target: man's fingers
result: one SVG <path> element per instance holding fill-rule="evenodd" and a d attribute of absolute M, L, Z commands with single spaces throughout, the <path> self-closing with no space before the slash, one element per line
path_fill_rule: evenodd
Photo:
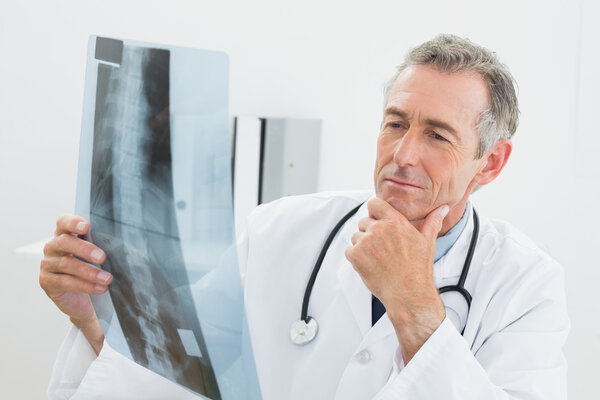
<path fill-rule="evenodd" d="M 353 259 L 353 248 L 354 247 L 350 246 L 345 250 L 345 255 L 346 259 L 352 263 Z"/>
<path fill-rule="evenodd" d="M 401 214 L 396 210 L 386 201 L 377 197 L 374 197 L 367 202 L 367 206 L 369 213 L 369 217 L 378 220 L 390 218 Z"/>
<path fill-rule="evenodd" d="M 376 223 L 376 222 L 377 221 L 372 218 L 366 217 L 368 218 L 362 218 L 358 223 L 358 228 L 360 232 L 364 232 L 368 231 L 371 226 Z"/>
<path fill-rule="evenodd" d="M 83 259 L 96 264 L 101 264 L 105 258 L 105 254 L 103 251 L 93 244 L 67 233 L 63 233 L 46 243 L 44 250 L 44 254 L 47 256 L 59 256 L 72 254 Z"/>
<path fill-rule="evenodd" d="M 412 228 L 412 224 L 410 222 L 405 216 L 386 201 L 377 197 L 374 197 L 367 202 L 369 213 L 369 217 L 376 221 L 383 220 L 391 221 L 395 226 L 403 229 L 408 228 L 408 229 Z"/>
<path fill-rule="evenodd" d="M 40 269 L 50 273 L 65 274 L 70 275 L 96 284 L 107 285 L 112 281 L 112 275 L 106 271 L 102 270 L 69 255 L 58 257 L 47 257 L 42 260 Z"/>
<path fill-rule="evenodd" d="M 361 232 L 355 232 L 351 237 L 351 239 L 352 245 L 356 245 L 366 234 L 367 233 Z"/>
<path fill-rule="evenodd" d="M 51 273 L 42 271 L 39 279 L 41 287 L 45 290 L 49 297 L 55 297 L 60 294 L 68 292 L 75 292 L 91 294 L 99 294 L 103 293 L 108 289 L 106 284 L 93 283 L 71 275 Z"/>
<path fill-rule="evenodd" d="M 89 224 L 84 218 L 70 214 L 64 214 L 57 219 L 56 224 L 56 228 L 55 235 L 57 236 L 64 233 L 84 235 L 89 231 Z"/>
<path fill-rule="evenodd" d="M 420 232 L 431 240 L 435 241 L 443 225 L 444 218 L 445 218 L 449 211 L 449 205 L 442 205 L 428 214 L 423 225 Z"/>

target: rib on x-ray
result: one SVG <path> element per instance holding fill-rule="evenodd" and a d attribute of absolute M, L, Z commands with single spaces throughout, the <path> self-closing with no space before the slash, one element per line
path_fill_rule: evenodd
<path fill-rule="evenodd" d="M 93 36 L 90 41 L 78 179 L 77 212 L 89 217 L 91 229 L 88 239 L 104 250 L 108 256 L 102 266 L 115 277 L 107 295 L 93 296 L 94 305 L 109 344 L 137 363 L 207 398 L 216 399 L 259 398 L 254 371 L 248 375 L 248 360 L 239 361 L 244 348 L 248 347 L 241 338 L 243 307 L 234 243 L 227 115 L 227 58 L 223 53 L 168 47 L 161 47 Z M 205 310 L 220 302 L 220 297 L 232 300 L 224 314 L 217 317 Z"/>

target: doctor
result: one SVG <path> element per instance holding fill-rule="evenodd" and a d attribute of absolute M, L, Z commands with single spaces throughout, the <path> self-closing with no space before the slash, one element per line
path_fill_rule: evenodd
<path fill-rule="evenodd" d="M 506 165 L 512 149 L 511 138 L 518 125 L 518 109 L 513 78 L 492 52 L 455 36 L 442 35 L 411 50 L 386 89 L 384 114 L 377 146 L 375 173 L 375 194 L 358 192 L 316 194 L 286 198 L 259 207 L 248 217 L 246 234 L 240 242 L 239 253 L 249 327 L 263 399 L 566 399 L 566 365 L 562 350 L 569 327 L 565 304 L 562 268 L 512 225 L 478 216 L 468 199 L 473 190 L 494 180 Z M 72 256 L 100 264 L 105 257 L 101 250 L 69 234 L 86 232 L 90 225 L 80 217 L 64 216 L 57 221 L 56 237 L 46 245 L 39 282 L 57 306 L 71 317 L 74 327 L 59 353 L 49 390 L 50 398 L 191 398 L 188 392 L 120 356 L 105 343 L 87 294 L 104 292 L 112 279 Z M 461 282 L 469 296 L 463 296 L 456 290 L 439 295 L 439 288 L 456 285 Z M 289 330 L 302 317 L 309 326 L 314 319 L 319 329 Z M 326 251 L 321 251 L 329 235 L 333 237 Z"/>

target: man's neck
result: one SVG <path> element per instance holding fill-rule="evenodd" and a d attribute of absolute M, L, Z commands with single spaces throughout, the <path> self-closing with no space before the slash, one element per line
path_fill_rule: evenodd
<path fill-rule="evenodd" d="M 449 212 L 444 219 L 442 227 L 437 237 L 443 236 L 459 222 L 463 216 L 466 208 L 466 205 L 468 198 L 467 196 L 466 198 L 462 200 L 457 204 L 455 206 L 451 207 Z"/>

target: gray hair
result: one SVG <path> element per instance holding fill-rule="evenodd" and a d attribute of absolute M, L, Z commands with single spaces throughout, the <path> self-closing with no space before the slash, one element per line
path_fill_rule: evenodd
<path fill-rule="evenodd" d="M 495 53 L 466 39 L 454 35 L 442 34 L 409 51 L 403 63 L 397 67 L 396 73 L 385 85 L 384 89 L 385 105 L 387 105 L 390 92 L 393 85 L 400 73 L 410 66 L 421 65 L 428 65 L 447 73 L 474 72 L 480 75 L 487 84 L 489 92 L 489 107 L 481 112 L 477 126 L 480 137 L 476 158 L 481 158 L 501 139 L 511 139 L 517 128 L 519 120 L 519 112 L 515 81 L 507 66 L 500 62 Z"/>

